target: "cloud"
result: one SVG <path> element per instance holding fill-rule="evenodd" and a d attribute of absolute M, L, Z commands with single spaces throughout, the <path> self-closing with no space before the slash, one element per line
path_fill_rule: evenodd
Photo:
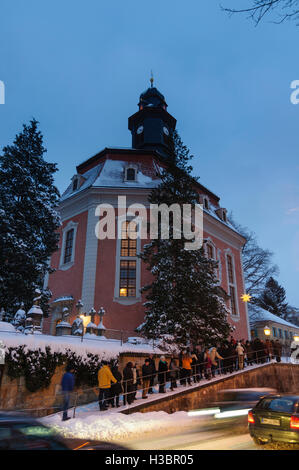
<path fill-rule="evenodd" d="M 292 208 L 287 210 L 287 214 L 289 215 L 295 212 L 299 212 L 299 207 L 294 207 L 296 208 Z"/>

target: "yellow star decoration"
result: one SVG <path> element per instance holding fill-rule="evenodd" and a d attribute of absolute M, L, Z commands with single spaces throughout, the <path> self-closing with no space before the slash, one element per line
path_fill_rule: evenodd
<path fill-rule="evenodd" d="M 252 297 L 248 294 L 243 294 L 241 297 L 241 298 L 243 301 L 244 302 L 250 302 L 251 298 Z"/>

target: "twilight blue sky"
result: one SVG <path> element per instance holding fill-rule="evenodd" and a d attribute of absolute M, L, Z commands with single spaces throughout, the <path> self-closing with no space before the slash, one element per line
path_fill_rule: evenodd
<path fill-rule="evenodd" d="M 62 192 L 74 174 L 76 165 L 106 146 L 130 146 L 131 141 L 126 119 L 136 111 L 139 94 L 149 86 L 150 69 L 154 72 L 155 84 L 166 97 L 169 112 L 177 118 L 179 133 L 194 155 L 194 173 L 200 176 L 201 182 L 221 197 L 222 206 L 233 212 L 235 219 L 257 233 L 260 245 L 273 251 L 280 270 L 279 280 L 286 289 L 289 303 L 299 307 L 299 174 L 298 143 L 299 107 L 290 103 L 290 82 L 299 78 L 297 49 L 299 30 L 292 21 L 281 25 L 265 22 L 258 27 L 240 15 L 230 18 L 220 10 L 218 0 L 162 0 L 141 1 L 133 0 L 84 0 L 43 0 L 2 0 L 0 16 L 0 78 L 6 85 L 6 104 L 0 106 L 0 148 L 11 142 L 23 123 L 34 117 L 39 120 L 48 151 L 46 159 L 58 163 L 57 185 Z M 224 5 L 249 5 L 247 0 L 221 0 Z"/>

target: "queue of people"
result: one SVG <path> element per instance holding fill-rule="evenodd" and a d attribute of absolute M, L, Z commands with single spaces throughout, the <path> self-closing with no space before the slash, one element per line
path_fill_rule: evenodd
<path fill-rule="evenodd" d="M 158 367 L 152 354 L 146 358 L 141 368 L 135 363 L 129 361 L 121 372 L 116 364 L 110 364 L 106 361 L 102 361 L 102 365 L 98 372 L 99 404 L 100 410 L 106 410 L 110 407 L 120 407 L 120 397 L 123 396 L 123 405 L 132 404 L 136 399 L 137 389 L 142 388 L 142 399 L 147 399 L 148 395 L 154 393 L 153 388 L 156 382 L 160 385 L 157 393 L 166 393 L 166 384 L 169 383 L 171 392 L 178 387 L 178 382 L 185 386 L 198 383 L 203 379 L 209 380 L 215 376 L 228 374 L 254 364 L 266 363 L 272 360 L 281 361 L 282 351 L 282 346 L 279 340 L 267 340 L 263 341 L 257 338 L 251 341 L 240 340 L 236 341 L 232 336 L 229 341 L 207 348 L 200 345 L 182 350 L 178 357 L 171 357 L 169 361 L 163 355 L 159 358 Z M 74 387 L 73 371 L 68 369 L 63 378 L 62 385 L 64 395 L 63 420 L 69 419 L 67 415 L 70 393 Z"/>

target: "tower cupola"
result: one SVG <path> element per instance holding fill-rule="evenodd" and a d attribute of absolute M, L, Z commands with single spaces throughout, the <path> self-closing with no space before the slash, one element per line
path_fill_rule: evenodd
<path fill-rule="evenodd" d="M 132 134 L 132 148 L 149 149 L 156 150 L 164 156 L 167 157 L 170 151 L 170 136 L 176 125 L 176 119 L 167 112 L 167 104 L 164 96 L 157 88 L 153 86 L 153 79 L 151 76 L 151 86 L 145 91 L 141 93 L 138 105 L 139 109 L 140 110 L 129 118 L 128 127 Z"/>

